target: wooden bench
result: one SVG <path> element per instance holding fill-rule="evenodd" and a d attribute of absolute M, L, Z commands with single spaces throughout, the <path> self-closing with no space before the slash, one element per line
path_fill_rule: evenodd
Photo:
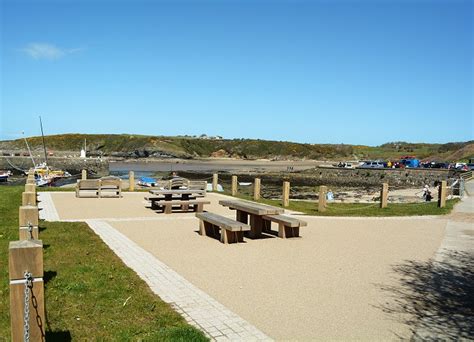
<path fill-rule="evenodd" d="M 100 184 L 100 192 L 99 194 L 101 198 L 105 194 L 109 197 L 122 197 L 121 191 L 122 185 L 122 181 L 120 178 L 116 177 L 105 177 L 100 179 L 101 183 Z"/>
<path fill-rule="evenodd" d="M 206 191 L 207 187 L 207 182 L 205 181 L 189 181 L 188 186 L 189 189 L 192 190 L 202 190 Z M 205 192 L 201 195 L 204 196 L 205 196 L 206 193 Z"/>
<path fill-rule="evenodd" d="M 204 192 L 197 197 L 205 197 L 205 190 L 207 189 L 207 181 L 192 181 L 181 177 L 177 177 L 169 180 L 161 180 L 156 183 L 158 188 L 169 189 L 167 190 L 174 189 L 181 189 L 200 190 L 204 190 Z"/>
<path fill-rule="evenodd" d="M 100 197 L 100 185 L 101 181 L 96 179 L 96 180 L 89 179 L 87 180 L 78 180 L 76 186 L 76 197 Z"/>
<path fill-rule="evenodd" d="M 92 197 L 96 198 L 107 197 L 122 197 L 121 192 L 121 179 L 113 177 L 115 178 L 94 179 L 78 180 L 76 186 L 76 197 Z"/>
<path fill-rule="evenodd" d="M 280 238 L 299 237 L 299 227 L 307 226 L 307 222 L 300 220 L 296 218 L 283 215 L 264 215 L 262 220 L 266 221 L 264 224 L 264 231 L 268 231 L 271 230 L 271 222 L 277 222 L 279 227 L 278 230 L 278 235 Z"/>
<path fill-rule="evenodd" d="M 156 201 L 154 207 L 156 209 L 160 209 L 166 214 L 171 214 L 173 207 L 179 207 L 183 211 L 188 212 L 191 206 L 194 212 L 203 212 L 203 208 L 205 204 L 210 204 L 210 201 L 194 200 L 175 200 L 167 201 L 163 200 L 161 201 Z"/>
<path fill-rule="evenodd" d="M 243 242 L 243 237 L 244 231 L 250 231 L 251 227 L 244 223 L 233 220 L 229 218 L 225 217 L 209 212 L 203 213 L 196 213 L 196 217 L 200 219 L 199 233 L 202 235 L 216 237 L 220 237 L 220 241 L 225 244 L 232 243 Z"/>

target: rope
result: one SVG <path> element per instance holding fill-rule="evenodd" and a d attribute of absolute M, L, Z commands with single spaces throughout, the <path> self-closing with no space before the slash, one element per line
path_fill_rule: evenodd
<path fill-rule="evenodd" d="M 330 209 L 338 211 L 340 210 L 341 211 L 358 210 L 360 210 L 372 207 L 379 205 L 379 203 L 374 203 L 366 206 L 354 208 L 341 208 L 333 207 L 328 205 L 327 208 Z M 352 204 L 359 204 L 357 203 L 349 203 Z"/>
<path fill-rule="evenodd" d="M 17 167 L 11 163 L 9 159 L 7 158 L 5 158 L 5 159 L 10 166 L 18 171 L 20 171 L 24 173 L 26 173 L 26 171 Z"/>

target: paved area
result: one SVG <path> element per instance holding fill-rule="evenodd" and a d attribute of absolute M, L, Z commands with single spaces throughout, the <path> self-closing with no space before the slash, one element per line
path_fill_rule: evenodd
<path fill-rule="evenodd" d="M 210 337 L 217 340 L 269 340 L 269 337 L 229 310 L 205 293 L 193 285 L 166 265 L 121 234 L 107 223 L 100 220 L 86 220 L 88 224 L 118 256 L 144 280 L 156 294 L 160 296 L 165 302 L 169 303 L 191 324 L 202 330 Z"/>
<path fill-rule="evenodd" d="M 217 341 L 270 341 L 270 338 L 254 326 L 231 311 L 181 276 L 148 252 L 119 232 L 101 218 L 84 220 L 91 228 L 122 260 L 125 264 L 136 272 L 162 300 L 172 305 L 176 311 L 184 317 L 187 322 L 201 330 L 210 338 Z M 55 203 L 59 205 L 65 221 L 83 221 L 84 215 L 94 216 L 94 210 L 99 207 L 97 216 L 108 216 L 111 206 L 121 205 L 123 215 L 107 219 L 113 222 L 129 222 L 142 223 L 148 221 L 163 221 L 163 217 L 155 214 L 151 216 L 126 218 L 121 216 L 126 216 L 137 212 L 142 213 L 143 203 L 139 207 L 130 204 L 135 204 L 137 198 L 143 198 L 144 194 L 125 194 L 126 200 L 112 199 L 79 199 L 82 203 L 75 202 L 74 194 L 69 192 L 61 192 L 53 194 L 48 192 L 39 192 L 40 218 L 51 222 L 60 220 Z M 181 214 L 181 220 L 194 220 L 194 214 Z M 68 205 L 66 199 L 72 199 L 73 205 Z M 69 213 L 68 208 L 75 208 Z M 105 208 L 104 213 L 100 208 Z M 144 212 L 149 215 L 149 210 Z M 52 199 L 54 195 L 56 202 Z"/>
<path fill-rule="evenodd" d="M 39 192 L 38 195 L 38 207 L 40 210 L 39 212 L 40 218 L 49 221 L 57 221 L 59 220 L 59 216 L 56 209 L 55 205 L 52 199 L 51 194 L 50 192 Z"/>
<path fill-rule="evenodd" d="M 445 301 L 450 301 L 450 291 L 454 291 L 456 296 L 460 296 L 463 292 L 472 290 L 472 268 L 470 275 L 463 270 L 474 266 L 474 180 L 465 184 L 466 195 L 459 204 L 455 206 L 447 224 L 444 238 L 434 258 L 434 268 L 449 268 L 448 276 L 445 272 L 433 272 L 432 282 L 437 285 L 434 291 L 445 291 Z M 427 340 L 441 340 L 462 339 L 467 338 L 474 341 L 473 329 L 474 325 L 474 316 L 467 317 L 462 315 L 463 307 L 470 304 L 466 303 L 457 303 L 459 307 L 452 314 L 457 316 L 454 330 L 449 320 L 446 316 L 446 312 L 435 307 L 428 308 L 421 318 L 415 331 L 416 338 Z M 464 326 L 470 326 L 470 330 Z M 454 306 L 456 301 L 452 300 Z"/>
<path fill-rule="evenodd" d="M 397 279 L 392 266 L 407 260 L 427 261 L 433 256 L 442 240 L 447 220 L 433 217 L 401 218 L 333 218 L 305 217 L 309 224 L 301 232 L 301 238 L 283 240 L 271 235 L 259 240 L 247 239 L 245 244 L 223 245 L 218 240 L 197 235 L 198 222 L 193 213 L 157 214 L 143 206 L 144 193 L 125 193 L 122 199 L 75 199 L 73 193 L 51 193 L 51 203 L 56 206 L 57 218 L 63 220 L 87 220 L 91 226 L 121 258 L 152 286 L 157 294 L 170 303 L 192 323 L 201 328 L 210 336 L 233 339 L 247 339 L 272 338 L 279 340 L 344 339 L 384 340 L 411 336 L 411 329 L 381 309 L 384 304 L 393 300 L 380 290 L 381 285 L 397 285 Z M 222 195 L 208 194 L 212 204 L 205 209 L 233 218 L 236 213 L 217 204 Z M 216 317 L 228 317 L 229 313 L 240 323 L 225 328 Z M 166 272 L 167 276 L 149 277 L 152 273 Z M 213 306 L 220 303 L 215 311 L 198 308 Z M 197 292 L 202 299 L 201 303 L 192 298 Z M 171 285 L 168 278 L 179 283 Z M 184 280 L 187 286 L 179 285 Z M 186 304 L 191 297 L 192 303 Z"/>

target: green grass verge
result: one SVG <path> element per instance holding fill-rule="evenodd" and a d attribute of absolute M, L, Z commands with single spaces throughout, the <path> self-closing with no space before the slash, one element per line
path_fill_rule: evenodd
<path fill-rule="evenodd" d="M 187 324 L 184 319 L 152 292 L 144 282 L 115 255 L 85 223 L 41 222 L 40 233 L 44 246 L 45 296 L 47 340 L 81 340 L 126 341 L 130 340 L 171 341 L 206 341 L 207 339 L 200 331 Z M 18 240 L 18 208 L 21 204 L 21 194 L 24 187 L 0 187 L 0 322 L 0 340 L 10 340 L 9 293 L 8 268 L 8 241 Z"/>
<path fill-rule="evenodd" d="M 446 207 L 438 209 L 436 201 L 419 203 L 389 203 L 387 208 L 383 209 L 379 208 L 379 203 L 329 203 L 325 212 L 319 212 L 317 208 L 317 202 L 311 201 L 304 201 L 290 200 L 290 205 L 284 209 L 302 212 L 308 215 L 321 216 L 347 216 L 378 217 L 401 216 L 443 215 L 450 213 L 459 199 L 454 199 L 446 201 Z M 283 208 L 281 200 L 261 199 L 257 202 Z M 247 200 L 252 200 L 253 197 L 239 193 L 236 197 Z M 231 194 L 225 192 L 226 196 Z"/>

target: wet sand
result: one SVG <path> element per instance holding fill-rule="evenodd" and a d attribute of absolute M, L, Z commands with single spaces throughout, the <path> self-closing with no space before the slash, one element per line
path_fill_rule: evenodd
<path fill-rule="evenodd" d="M 117 161 L 110 161 L 109 168 L 111 172 L 127 172 L 130 170 L 141 172 L 148 172 L 152 171 L 157 172 L 185 171 L 204 172 L 230 171 L 234 170 L 243 171 L 286 171 L 288 166 L 292 166 L 294 170 L 303 170 L 326 164 L 327 162 L 311 160 L 296 161 L 288 160 L 275 161 L 271 160 L 247 160 L 224 158 L 210 158 L 208 159 L 191 160 L 181 159 L 152 159 L 136 161 L 137 160 Z"/>

